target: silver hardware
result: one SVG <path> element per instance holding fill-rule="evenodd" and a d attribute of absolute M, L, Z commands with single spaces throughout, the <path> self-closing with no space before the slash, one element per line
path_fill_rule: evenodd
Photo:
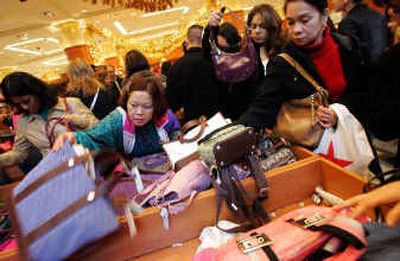
<path fill-rule="evenodd" d="M 88 202 L 92 202 L 95 198 L 96 193 L 94 192 L 96 191 L 90 191 L 87 196 L 87 200 Z"/>
<path fill-rule="evenodd" d="M 75 162 L 74 158 L 71 158 L 69 159 L 67 165 L 68 163 L 68 167 L 73 167 L 75 163 Z"/>
<path fill-rule="evenodd" d="M 220 150 L 221 148 L 220 144 L 219 146 L 218 144 L 216 147 L 216 150 Z"/>
<path fill-rule="evenodd" d="M 296 218 L 292 218 L 286 221 L 292 224 L 299 226 L 303 228 L 307 228 L 318 225 L 320 225 L 327 219 L 323 215 L 317 212 L 315 212 L 307 217 L 301 216 L 300 216 Z"/>
<path fill-rule="evenodd" d="M 247 254 L 254 251 L 258 249 L 272 244 L 272 240 L 267 236 L 264 233 L 260 234 L 255 232 L 250 236 L 236 241 L 236 243 L 239 249 L 240 250 L 245 254 Z"/>

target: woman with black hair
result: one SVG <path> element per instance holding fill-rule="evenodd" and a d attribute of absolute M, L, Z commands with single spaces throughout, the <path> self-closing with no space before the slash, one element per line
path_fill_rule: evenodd
<path fill-rule="evenodd" d="M 83 103 L 78 98 L 59 98 L 54 90 L 50 88 L 45 82 L 34 76 L 24 72 L 15 72 L 6 76 L 1 83 L 0 88 L 6 103 L 10 104 L 14 113 L 19 114 L 18 124 L 15 141 L 12 150 L 0 155 L 0 168 L 21 163 L 27 158 L 31 150 L 35 147 L 40 151 L 43 156 L 49 152 L 56 137 L 67 130 L 68 126 L 80 129 L 85 129 L 90 127 L 97 123 L 97 119 Z"/>

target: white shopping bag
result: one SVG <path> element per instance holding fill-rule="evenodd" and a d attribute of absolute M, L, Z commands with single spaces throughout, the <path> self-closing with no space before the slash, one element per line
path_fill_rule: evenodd
<path fill-rule="evenodd" d="M 197 152 L 198 146 L 197 141 L 192 142 L 188 143 L 182 143 L 179 141 L 173 141 L 175 142 L 170 142 L 163 145 L 164 150 L 165 150 L 174 168 L 175 168 L 175 163 L 180 160 L 196 152 Z M 232 122 L 230 119 L 225 119 L 222 114 L 218 112 L 214 116 L 207 120 L 207 125 L 204 132 L 198 140 L 202 139 L 204 137 L 211 132 Z M 184 137 L 187 139 L 194 137 L 200 130 L 200 126 L 197 127 L 189 131 Z"/>
<path fill-rule="evenodd" d="M 334 110 L 338 116 L 338 120 L 336 129 L 330 128 L 325 130 L 319 145 L 314 151 L 316 153 L 338 164 L 339 165 L 357 173 L 363 176 L 367 176 L 369 172 L 368 169 L 368 165 L 374 157 L 373 152 L 364 129 L 357 119 L 354 116 L 344 105 L 335 103 L 329 106 Z"/>

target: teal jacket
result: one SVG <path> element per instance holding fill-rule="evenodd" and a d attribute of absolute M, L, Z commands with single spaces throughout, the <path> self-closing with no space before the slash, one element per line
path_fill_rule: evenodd
<path fill-rule="evenodd" d="M 112 148 L 124 154 L 124 155 L 133 157 L 156 153 L 162 151 L 162 144 L 169 141 L 173 136 L 175 132 L 179 130 L 180 126 L 178 121 L 172 111 L 168 110 L 166 114 L 157 121 L 152 121 L 141 127 L 134 126 L 129 119 L 126 112 L 123 108 L 118 107 L 96 125 L 87 131 L 78 131 L 74 133 L 75 137 L 79 143 L 91 150 L 95 150 L 107 147 Z"/>

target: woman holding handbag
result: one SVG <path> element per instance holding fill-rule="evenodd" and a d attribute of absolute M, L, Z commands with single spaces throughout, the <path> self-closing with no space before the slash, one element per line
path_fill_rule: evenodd
<path fill-rule="evenodd" d="M 286 0 L 284 6 L 287 23 L 287 30 L 290 41 L 283 50 L 282 54 L 271 57 L 267 67 L 267 75 L 261 86 L 261 92 L 249 109 L 239 120 L 239 122 L 251 126 L 272 128 L 276 126 L 279 119 L 280 110 L 286 102 L 308 98 L 312 101 L 311 113 L 321 129 L 335 126 L 338 118 L 334 110 L 321 106 L 329 93 L 329 102 L 344 103 L 357 117 L 359 112 L 355 97 L 360 93 L 367 92 L 362 87 L 363 69 L 366 62 L 360 50 L 356 41 L 349 37 L 331 33 L 327 25 L 328 17 L 327 0 Z M 299 141 L 294 142 L 311 147 L 318 145 L 317 139 L 313 143 L 303 144 Z M 319 103 L 314 104 L 314 94 L 321 94 Z M 291 128 L 297 127 L 293 121 Z"/>
<path fill-rule="evenodd" d="M 223 96 L 221 101 L 224 106 L 224 114 L 235 121 L 240 115 L 246 111 L 249 105 L 254 99 L 257 93 L 259 84 L 263 81 L 266 73 L 266 67 L 270 56 L 276 53 L 283 45 L 285 40 L 281 31 L 282 21 L 279 15 L 271 5 L 267 4 L 262 4 L 253 7 L 248 16 L 246 22 L 242 22 L 241 18 L 232 13 L 232 16 L 241 21 L 246 28 L 247 32 L 247 40 L 240 51 L 240 37 L 234 27 L 228 23 L 223 23 L 219 28 L 226 6 L 219 11 L 212 12 L 203 36 L 203 47 L 207 55 L 211 50 L 211 56 L 214 62 L 216 75 L 224 75 L 221 85 Z M 215 60 L 223 60 L 223 56 L 230 56 L 230 52 L 247 57 L 253 60 L 250 62 L 244 62 L 239 72 L 237 66 L 233 69 L 223 66 L 223 73 L 216 64 Z M 215 53 L 210 45 L 210 41 L 215 43 L 220 50 L 228 54 L 221 54 L 216 58 Z M 233 60 L 227 59 L 226 65 L 239 64 L 240 63 Z"/>
<path fill-rule="evenodd" d="M 34 76 L 24 72 L 13 72 L 5 77 L 1 83 L 0 87 L 6 102 L 12 107 L 15 114 L 21 115 L 18 119 L 18 126 L 14 143 L 12 150 L 0 155 L 0 168 L 21 163 L 26 159 L 36 146 L 44 157 L 50 150 L 55 138 L 72 126 L 76 129 L 84 130 L 96 124 L 98 120 L 82 102 L 76 98 L 59 98 L 56 94 L 56 90 L 51 89 L 45 82 Z"/>

